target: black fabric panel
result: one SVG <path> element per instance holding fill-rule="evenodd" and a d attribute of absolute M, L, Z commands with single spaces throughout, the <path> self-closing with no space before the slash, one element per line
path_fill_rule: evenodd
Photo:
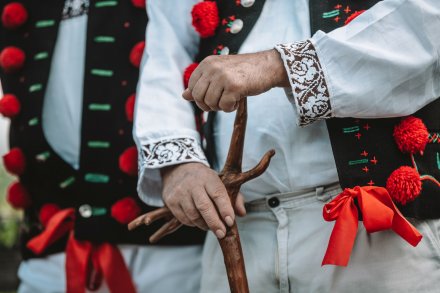
<path fill-rule="evenodd" d="M 118 200 L 128 196 L 133 197 L 144 212 L 153 210 L 138 199 L 136 188 L 136 177 L 128 176 L 119 169 L 119 156 L 125 149 L 134 145 L 132 137 L 132 123 L 127 120 L 125 113 L 125 102 L 130 95 L 135 93 L 139 72 L 129 61 L 129 54 L 135 44 L 144 40 L 147 19 L 145 10 L 136 8 L 128 1 L 118 1 L 116 6 L 100 5 L 94 0 L 90 1 L 87 34 L 87 44 L 82 123 L 80 170 L 76 171 L 56 154 L 45 139 L 42 128 L 42 115 L 43 101 L 64 2 L 59 0 L 18 0 L 28 9 L 29 19 L 24 26 L 16 30 L 8 30 L 0 25 L 0 49 L 12 45 L 22 48 L 27 56 L 25 67 L 16 74 L 7 74 L 0 70 L 4 92 L 17 95 L 21 103 L 22 109 L 19 115 L 12 120 L 10 132 L 10 147 L 21 147 L 25 154 L 27 162 L 26 172 L 20 179 L 30 193 L 33 204 L 25 213 L 25 218 L 21 233 L 23 258 L 37 257 L 24 246 L 28 240 L 42 231 L 38 216 L 41 206 L 46 203 L 54 203 L 63 208 L 74 207 L 77 211 L 74 235 L 79 239 L 100 242 L 143 244 L 149 244 L 147 239 L 159 226 L 143 227 L 134 232 L 129 232 L 126 225 L 118 223 L 111 215 L 111 207 Z M 205 232 L 192 228 L 185 228 L 166 238 L 157 245 L 184 245 L 201 244 L 205 236 Z M 78 210 L 84 203 L 105 213 L 87 218 L 82 217 Z M 110 179 L 108 183 L 95 183 L 85 180 L 86 174 L 107 174 Z M 67 237 L 63 238 L 48 249 L 43 256 L 64 250 Z M 110 141 L 110 147 L 102 149 L 88 147 L 88 141 Z M 90 111 L 89 106 L 92 103 L 112 105 L 110 111 Z M 92 69 L 114 70 L 112 77 L 103 77 L 92 73 Z M 114 36 L 115 42 L 95 42 L 96 36 Z M 36 61 L 34 55 L 45 51 L 49 57 Z M 49 26 L 37 27 L 36 23 L 43 20 L 52 20 Z M 41 90 L 29 91 L 30 86 L 41 83 Z M 0 10 L 13 0 L 0 2 Z M 38 123 L 29 125 L 33 118 L 38 118 Z M 41 154 L 50 154 L 43 160 Z"/>
<path fill-rule="evenodd" d="M 393 171 L 402 166 L 413 166 L 409 155 L 401 153 L 398 149 L 393 136 L 394 127 L 400 122 L 402 118 L 384 119 L 368 119 L 334 118 L 327 121 L 332 147 L 337 167 L 340 183 L 343 188 L 372 185 L 385 187 L 387 179 Z M 310 0 L 311 29 L 313 33 L 319 30 L 329 32 L 343 25 L 346 19 L 354 12 L 368 9 L 380 1 L 374 0 L 352 0 L 348 1 L 332 0 Z M 396 204 L 405 216 L 423 219 L 440 217 L 440 188 L 435 184 L 425 180 L 423 184 L 422 193 L 418 198 L 404 206 Z M 416 155 L 415 159 L 420 175 L 428 174 L 440 180 L 440 162 L 437 158 L 440 152 L 440 143 L 432 143 L 427 145 L 424 156 Z M 435 101 L 413 115 L 422 119 L 431 133 L 438 133 L 440 128 L 440 99 Z"/>

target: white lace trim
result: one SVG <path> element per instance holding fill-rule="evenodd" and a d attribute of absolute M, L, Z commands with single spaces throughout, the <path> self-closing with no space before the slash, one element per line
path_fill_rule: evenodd
<path fill-rule="evenodd" d="M 165 166 L 177 164 L 185 162 L 201 162 L 207 165 L 207 160 L 199 143 L 193 138 L 187 137 L 185 138 L 174 138 L 161 140 L 157 142 L 148 144 L 142 147 L 139 158 L 140 162 L 139 166 L 146 168 L 160 168 Z"/>
<path fill-rule="evenodd" d="M 309 41 L 302 41 L 289 44 L 281 44 L 274 47 L 280 54 L 287 72 L 292 89 L 296 106 L 299 116 L 299 125 L 304 126 L 321 119 L 325 119 L 333 117 L 328 88 L 323 71 L 313 44 Z"/>

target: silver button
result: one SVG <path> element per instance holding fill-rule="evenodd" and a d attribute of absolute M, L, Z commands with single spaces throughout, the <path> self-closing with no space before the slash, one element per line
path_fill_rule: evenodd
<path fill-rule="evenodd" d="M 241 0 L 241 5 L 244 7 L 250 7 L 254 5 L 255 1 L 256 0 Z"/>
<path fill-rule="evenodd" d="M 221 50 L 220 55 L 229 55 L 230 50 L 229 49 L 228 47 L 225 47 Z"/>
<path fill-rule="evenodd" d="M 233 21 L 231 26 L 230 31 L 232 34 L 236 34 L 240 32 L 242 30 L 243 26 L 243 21 L 241 19 L 237 19 Z"/>
<path fill-rule="evenodd" d="M 207 142 L 206 138 L 203 138 L 202 143 L 203 150 L 204 148 L 206 151 L 207 147 Z"/>
<path fill-rule="evenodd" d="M 90 206 L 91 205 L 85 204 L 79 207 L 79 211 L 80 215 L 84 218 L 88 218 L 92 216 L 92 207 Z"/>

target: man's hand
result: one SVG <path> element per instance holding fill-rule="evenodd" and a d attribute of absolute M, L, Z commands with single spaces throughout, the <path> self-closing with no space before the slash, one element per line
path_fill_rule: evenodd
<path fill-rule="evenodd" d="M 193 101 L 204 111 L 216 111 L 221 110 L 227 112 L 234 111 L 238 106 L 238 102 L 244 97 L 257 95 L 267 91 L 272 88 L 277 86 L 288 87 L 289 83 L 282 61 L 278 52 L 274 49 L 257 53 L 226 56 L 209 56 L 203 60 L 192 74 L 190 79 L 188 88 L 184 91 L 183 96 L 186 100 Z"/>
<path fill-rule="evenodd" d="M 209 229 L 213 231 L 218 238 L 223 238 L 226 234 L 226 229 L 223 221 L 229 226 L 233 225 L 235 217 L 234 211 L 225 187 L 218 175 L 214 171 L 202 164 L 198 163 L 187 163 L 179 165 L 163 168 L 162 172 L 163 182 L 163 191 L 162 195 L 166 206 L 170 209 L 174 216 L 183 224 L 189 226 L 196 226 L 205 230 Z M 238 215 L 245 215 L 244 200 L 240 193 L 235 204 L 235 209 Z"/>

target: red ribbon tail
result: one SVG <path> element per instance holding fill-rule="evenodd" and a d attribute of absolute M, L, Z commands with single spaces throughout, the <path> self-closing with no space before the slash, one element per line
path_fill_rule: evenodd
<path fill-rule="evenodd" d="M 126 265 L 122 255 L 118 248 L 111 244 L 107 243 L 103 243 L 97 248 L 96 252 L 98 256 L 98 260 L 105 279 L 111 293 L 117 293 L 122 292 L 127 293 L 135 293 L 136 291 L 135 287 L 132 280 L 130 273 Z"/>
<path fill-rule="evenodd" d="M 392 229 L 400 236 L 404 239 L 410 244 L 415 247 L 419 244 L 423 237 L 421 233 L 405 218 L 394 204 L 392 201 L 392 208 L 395 212 L 394 219 L 393 217 Z"/>
<path fill-rule="evenodd" d="M 67 293 L 85 293 L 86 290 L 87 270 L 91 256 L 92 250 L 92 246 L 90 242 L 84 241 L 77 241 L 74 237 L 73 233 L 71 233 L 66 249 L 66 279 Z"/>
<path fill-rule="evenodd" d="M 33 252 L 38 255 L 42 253 L 52 244 L 68 233 L 69 231 L 73 230 L 75 211 L 72 207 L 68 209 L 64 209 L 56 213 L 49 221 L 44 231 L 39 235 L 29 240 L 27 244 L 27 248 Z"/>
<path fill-rule="evenodd" d="M 330 237 L 327 249 L 321 265 L 330 265 L 347 266 L 349 261 L 351 252 L 353 248 L 358 228 L 358 213 L 352 199 L 348 199 L 343 206 L 337 219 Z"/>
<path fill-rule="evenodd" d="M 365 187 L 364 190 L 368 191 L 370 196 L 379 200 L 387 207 L 392 211 L 392 216 L 390 226 L 391 229 L 409 243 L 413 246 L 417 246 L 423 237 L 421 233 L 403 216 L 394 203 L 390 196 L 388 192 L 385 188 L 375 187 Z"/>

